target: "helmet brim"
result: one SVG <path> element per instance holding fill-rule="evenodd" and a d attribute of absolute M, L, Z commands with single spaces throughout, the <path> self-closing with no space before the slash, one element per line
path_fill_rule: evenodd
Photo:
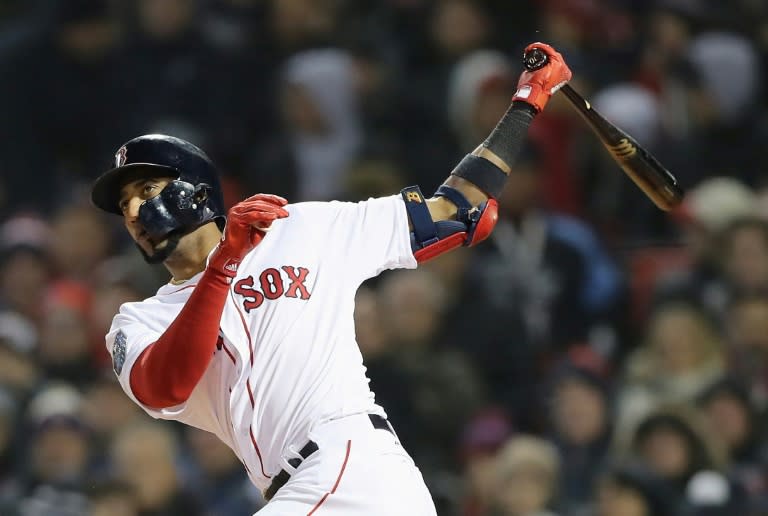
<path fill-rule="evenodd" d="M 133 163 L 111 169 L 97 178 L 92 187 L 91 196 L 92 203 L 97 207 L 107 212 L 122 215 L 122 211 L 119 206 L 121 189 L 127 184 L 137 180 L 155 177 L 179 177 L 179 171 L 171 167 L 149 163 Z"/>

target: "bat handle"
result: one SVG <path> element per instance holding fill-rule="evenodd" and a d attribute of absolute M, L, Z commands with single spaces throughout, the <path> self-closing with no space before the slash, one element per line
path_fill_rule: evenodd
<path fill-rule="evenodd" d="M 529 71 L 534 71 L 540 69 L 548 63 L 548 57 L 546 53 L 542 50 L 538 48 L 534 48 L 529 51 L 525 52 L 523 59 L 523 64 L 525 68 Z"/>
<path fill-rule="evenodd" d="M 524 54 L 523 59 L 523 64 L 526 70 L 533 71 L 540 69 L 548 63 L 548 57 L 545 52 L 538 48 L 534 48 Z M 565 84 L 559 89 L 575 104 L 582 105 L 588 109 L 590 109 L 590 107 L 579 94 L 575 92 L 569 84 Z"/>

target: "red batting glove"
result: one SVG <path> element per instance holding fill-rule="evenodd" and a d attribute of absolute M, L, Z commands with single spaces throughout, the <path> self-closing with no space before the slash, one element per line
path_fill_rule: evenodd
<path fill-rule="evenodd" d="M 287 204 L 287 200 L 277 195 L 265 194 L 257 194 L 236 204 L 228 211 L 226 224 L 223 236 L 217 248 L 209 260 L 208 269 L 216 270 L 231 278 L 235 277 L 240 263 L 244 256 L 260 243 L 275 220 L 288 217 L 289 213 L 283 208 Z"/>
<path fill-rule="evenodd" d="M 525 102 L 531 105 L 539 112 L 543 110 L 551 95 L 571 79 L 572 73 L 560 53 L 550 46 L 544 43 L 537 42 L 529 45 L 525 49 L 525 54 L 536 47 L 548 55 L 548 63 L 538 70 L 532 71 L 525 70 L 520 76 L 517 91 L 512 100 Z"/>

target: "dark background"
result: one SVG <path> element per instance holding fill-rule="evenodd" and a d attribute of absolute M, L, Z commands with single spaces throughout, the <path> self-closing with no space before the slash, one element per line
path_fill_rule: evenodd
<path fill-rule="evenodd" d="M 450 0 L 2 0 L 0 12 L 0 515 L 250 515 L 263 503 L 231 452 L 208 434 L 167 422 L 158 426 L 133 405 L 114 380 L 103 338 L 120 303 L 149 297 L 168 278 L 164 268 L 145 266 L 116 217 L 105 216 L 88 203 L 89 184 L 112 164 L 117 147 L 134 136 L 154 132 L 172 133 L 204 148 L 221 169 L 228 205 L 255 192 L 279 193 L 290 200 L 365 199 L 417 184 L 429 195 L 458 161 L 488 135 L 514 94 L 524 45 L 540 39 L 558 48 L 574 72 L 572 84 L 604 114 L 650 149 L 679 179 L 687 198 L 675 212 L 661 213 L 623 175 L 570 107 L 557 94 L 531 127 L 529 141 L 502 197 L 500 221 L 492 237 L 476 248 L 458 250 L 414 271 L 390 271 L 362 286 L 356 312 L 358 336 L 374 391 L 424 475 L 442 515 L 768 515 L 768 473 L 763 435 L 768 391 L 768 94 L 768 7 L 762 0 L 568 0 L 492 1 Z"/>

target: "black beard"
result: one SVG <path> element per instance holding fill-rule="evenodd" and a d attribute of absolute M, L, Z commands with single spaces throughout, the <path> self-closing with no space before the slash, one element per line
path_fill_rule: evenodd
<path fill-rule="evenodd" d="M 136 246 L 147 264 L 158 264 L 163 262 L 175 251 L 182 236 L 181 232 L 171 232 L 167 238 L 167 246 L 151 255 L 147 254 L 137 243 Z"/>

